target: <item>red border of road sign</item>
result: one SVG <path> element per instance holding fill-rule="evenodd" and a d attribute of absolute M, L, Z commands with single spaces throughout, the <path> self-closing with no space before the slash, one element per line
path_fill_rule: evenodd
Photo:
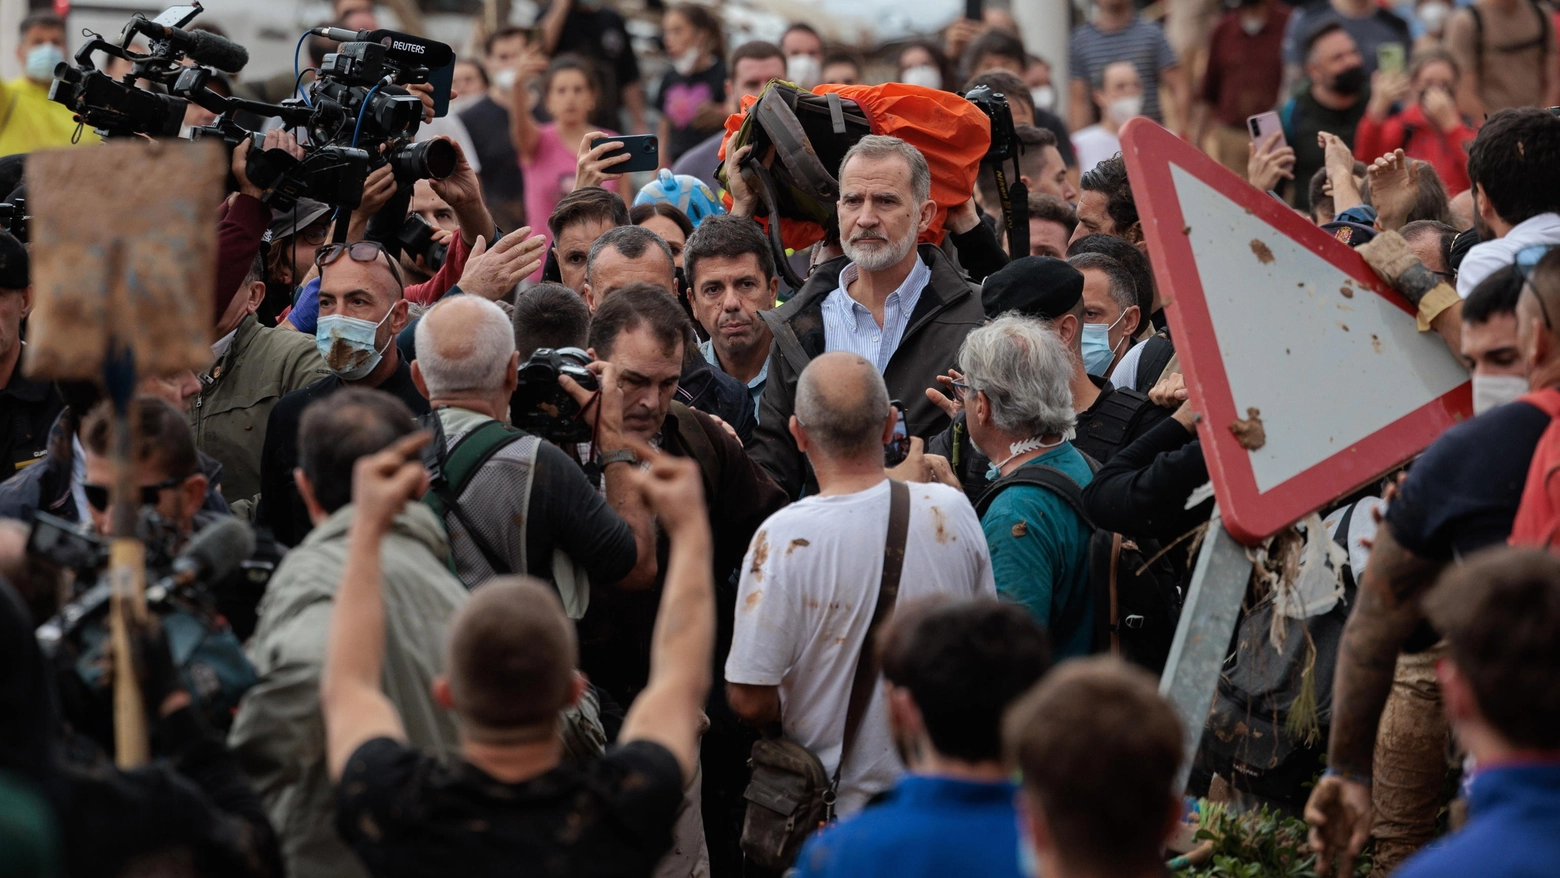
<path fill-rule="evenodd" d="M 1225 527 L 1240 541 L 1250 546 L 1364 485 L 1416 455 L 1448 427 L 1472 415 L 1471 389 L 1468 382 L 1265 492 L 1258 491 L 1248 454 L 1226 427 L 1239 418 L 1225 371 L 1170 169 L 1176 164 L 1279 232 L 1290 237 L 1352 277 L 1358 286 L 1373 290 L 1409 314 L 1415 313 L 1404 298 L 1381 283 L 1362 257 L 1270 195 L 1255 188 L 1166 129 L 1143 117 L 1129 121 L 1121 133 L 1122 149 L 1151 258 L 1191 399 L 1203 416 L 1198 431 Z"/>

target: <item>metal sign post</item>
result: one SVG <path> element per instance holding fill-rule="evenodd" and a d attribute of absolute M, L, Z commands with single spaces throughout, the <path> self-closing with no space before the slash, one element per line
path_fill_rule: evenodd
<path fill-rule="evenodd" d="M 1188 733 L 1184 741 L 1185 758 L 1176 788 L 1184 789 L 1214 695 L 1252 569 L 1245 548 L 1228 533 L 1216 509 L 1200 551 L 1160 683 L 1160 693 L 1171 702 Z"/>

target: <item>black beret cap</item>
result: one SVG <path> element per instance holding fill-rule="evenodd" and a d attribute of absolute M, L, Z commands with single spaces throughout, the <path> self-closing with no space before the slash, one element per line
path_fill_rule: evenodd
<path fill-rule="evenodd" d="M 989 319 L 1010 311 L 1016 311 L 1028 317 L 1053 320 L 1069 312 L 1081 301 L 1084 285 L 1083 275 L 1065 261 L 1050 257 L 1027 256 L 1015 260 L 986 278 L 982 286 L 982 305 Z"/>
<path fill-rule="evenodd" d="M 24 289 L 30 285 L 29 257 L 25 248 L 17 239 L 7 232 L 0 230 L 0 289 L 13 290 Z"/>

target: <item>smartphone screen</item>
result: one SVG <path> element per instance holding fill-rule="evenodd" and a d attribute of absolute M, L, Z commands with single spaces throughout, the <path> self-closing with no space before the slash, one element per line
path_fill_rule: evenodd
<path fill-rule="evenodd" d="M 904 461 L 909 454 L 910 446 L 905 417 L 905 408 L 903 403 L 897 400 L 892 400 L 891 405 L 895 413 L 895 422 L 892 438 L 884 447 L 885 466 L 895 466 Z"/>

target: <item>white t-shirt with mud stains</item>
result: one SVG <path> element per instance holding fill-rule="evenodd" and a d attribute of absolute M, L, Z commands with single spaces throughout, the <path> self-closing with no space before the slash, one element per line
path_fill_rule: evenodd
<path fill-rule="evenodd" d="M 850 495 L 808 497 L 773 514 L 754 536 L 742 567 L 733 642 L 725 668 L 727 681 L 743 684 L 780 686 L 784 735 L 814 752 L 832 776 L 839 759 L 850 687 L 880 586 L 889 511 L 889 486 L 887 482 Z M 933 595 L 996 597 L 990 558 L 980 522 L 963 492 L 940 484 L 912 484 L 906 551 L 897 602 L 899 606 Z M 843 769 L 837 809 L 843 815 L 858 811 L 870 797 L 892 786 L 903 770 L 890 736 L 887 710 L 879 684 L 875 689 L 851 754 Z"/>

